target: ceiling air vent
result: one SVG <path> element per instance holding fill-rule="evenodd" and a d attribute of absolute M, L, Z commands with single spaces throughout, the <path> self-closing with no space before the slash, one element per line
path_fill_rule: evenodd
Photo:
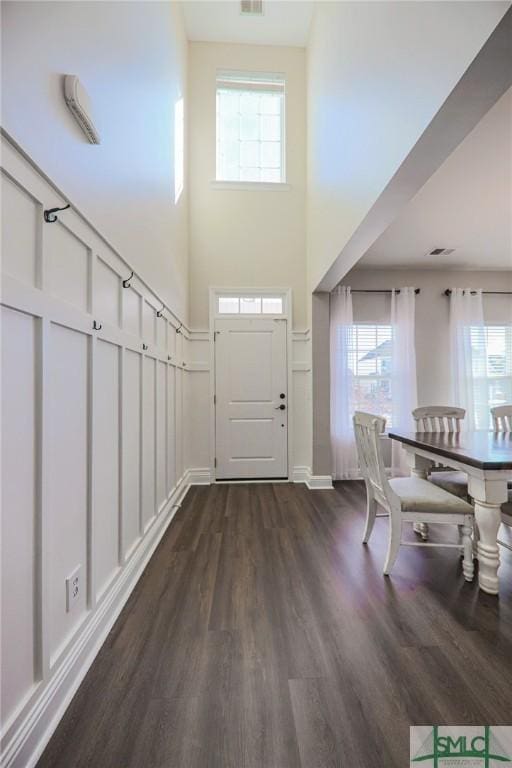
<path fill-rule="evenodd" d="M 437 247 L 433 249 L 426 255 L 430 256 L 449 255 L 454 252 L 455 248 L 449 248 Z"/>
<path fill-rule="evenodd" d="M 263 0 L 241 0 L 241 15 L 263 15 Z"/>

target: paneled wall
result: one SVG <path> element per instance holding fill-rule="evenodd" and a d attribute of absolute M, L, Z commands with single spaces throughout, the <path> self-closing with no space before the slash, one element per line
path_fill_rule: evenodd
<path fill-rule="evenodd" d="M 1 322 L 2 344 L 2 686 L 3 766 L 31 766 L 110 627 L 188 487 L 184 447 L 189 332 L 180 321 L 135 274 L 128 282 L 131 269 L 73 207 L 60 213 L 55 223 L 45 223 L 42 210 L 67 204 L 60 194 L 6 138 L 2 138 L 2 291 Z M 66 580 L 78 570 L 78 597 L 67 607 Z"/>
<path fill-rule="evenodd" d="M 65 206 L 66 200 L 6 137 L 2 137 L 2 282 L 1 305 L 2 363 L 2 574 L 1 658 L 2 666 L 2 765 L 11 768 L 32 767 L 191 483 L 210 483 L 210 373 L 208 331 L 190 331 L 132 270 L 123 259 L 73 207 L 60 213 L 55 223 L 44 222 L 43 209 Z M 311 372 L 309 332 L 293 331 L 290 431 L 294 481 L 309 481 L 311 473 Z M 65 581 L 78 571 L 79 593 L 68 611 Z"/>

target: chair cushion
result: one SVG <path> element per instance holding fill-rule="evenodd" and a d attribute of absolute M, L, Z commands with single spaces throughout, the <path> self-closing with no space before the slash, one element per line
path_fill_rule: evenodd
<path fill-rule="evenodd" d="M 400 499 L 402 511 L 416 512 L 473 514 L 473 508 L 469 503 L 426 480 L 414 477 L 400 477 L 389 480 L 391 487 Z"/>
<path fill-rule="evenodd" d="M 459 471 L 434 472 L 429 475 L 430 481 L 439 487 L 461 498 L 467 499 L 468 495 L 468 479 L 466 473 Z"/>

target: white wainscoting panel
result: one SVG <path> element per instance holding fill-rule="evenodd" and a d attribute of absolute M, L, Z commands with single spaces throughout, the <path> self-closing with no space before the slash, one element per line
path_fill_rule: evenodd
<path fill-rule="evenodd" d="M 36 286 L 37 281 L 37 263 L 42 222 L 42 208 L 23 187 L 2 174 L 2 270 L 28 285 Z"/>
<path fill-rule="evenodd" d="M 120 307 L 121 303 L 121 280 L 119 275 L 106 263 L 98 257 L 95 268 L 95 283 L 93 293 L 94 304 L 93 313 L 100 323 L 109 323 L 110 325 L 119 327 L 121 315 Z"/>
<path fill-rule="evenodd" d="M 156 512 L 155 489 L 156 465 L 156 416 L 155 411 L 156 363 L 155 359 L 145 356 L 143 370 L 143 432 L 142 455 L 143 476 L 142 497 L 143 523 L 144 531 L 152 520 Z"/>
<path fill-rule="evenodd" d="M 120 506 L 120 350 L 117 345 L 98 339 L 96 343 L 95 358 L 95 393 L 94 454 L 94 503 L 93 546 L 96 599 L 99 599 L 109 585 L 119 566 Z"/>
<path fill-rule="evenodd" d="M 124 352 L 123 379 L 123 394 L 122 417 L 123 424 L 122 439 L 123 467 L 123 491 L 122 548 L 124 558 L 129 554 L 140 537 L 142 528 L 141 523 L 141 389 L 142 355 L 138 352 L 127 349 Z"/>
<path fill-rule="evenodd" d="M 80 310 L 87 311 L 89 307 L 88 297 L 89 293 L 88 289 L 90 268 L 91 252 L 89 247 L 83 242 L 66 226 L 59 220 L 44 230 L 44 249 L 43 253 L 44 283 L 45 288 L 55 296 L 73 305 Z"/>
<path fill-rule="evenodd" d="M 37 402 L 37 358 L 39 353 L 40 337 L 37 320 L 29 315 L 10 309 L 2 308 L 1 317 L 2 373 L 1 403 L 2 415 L 2 490 L 1 561 L 3 565 L 1 596 L 2 615 L 1 630 L 1 654 L 2 686 L 1 711 L 5 719 L 10 718 L 17 706 L 32 688 L 37 676 L 35 653 L 36 625 L 35 563 L 37 502 L 36 489 L 38 466 Z"/>
<path fill-rule="evenodd" d="M 209 447 L 210 399 L 209 332 L 191 332 L 138 276 L 98 231 L 73 207 L 59 213 L 57 223 L 43 222 L 43 210 L 70 202 L 5 135 L 1 135 L 2 165 L 3 268 L 1 290 L 2 318 L 2 481 L 2 706 L 1 765 L 6 768 L 33 768 L 191 483 L 211 482 Z M 293 333 L 293 452 L 296 479 L 310 477 L 310 374 L 309 333 Z M 80 567 L 80 593 L 71 610 L 66 607 L 66 578 Z"/>
<path fill-rule="evenodd" d="M 34 768 L 38 758 L 192 482 L 205 482 L 205 471 L 191 472 L 185 464 L 184 438 L 188 431 L 188 413 L 183 412 L 189 386 L 187 328 L 136 274 L 130 278 L 131 268 L 73 206 L 59 213 L 57 223 L 43 222 L 43 209 L 64 206 L 68 201 L 6 136 L 2 135 L 2 355 L 2 490 L 1 715 L 1 764 L 7 768 Z M 79 568 L 79 595 L 69 611 L 66 599 L 66 579 Z"/>
<path fill-rule="evenodd" d="M 50 328 L 49 367 L 48 472 L 49 556 L 49 582 L 50 638 L 49 647 L 52 666 L 83 619 L 87 608 L 87 600 L 91 598 L 92 585 L 88 576 L 87 546 L 88 518 L 90 507 L 88 480 L 88 465 L 90 361 L 90 337 L 79 331 L 53 323 Z M 80 565 L 82 590 L 72 611 L 66 612 L 66 578 Z"/>
<path fill-rule="evenodd" d="M 167 419 L 166 448 L 167 464 L 166 468 L 167 480 L 167 494 L 169 495 L 175 487 L 177 482 L 176 467 L 176 407 L 175 384 L 175 370 L 173 366 L 168 366 L 167 377 Z"/>
<path fill-rule="evenodd" d="M 156 459 L 157 463 L 156 470 L 156 507 L 158 511 L 164 506 L 167 499 L 167 488 L 166 475 L 167 469 L 166 440 L 167 418 L 167 385 L 166 380 L 168 367 L 166 363 L 158 361 L 157 364 L 156 397 Z"/>
<path fill-rule="evenodd" d="M 129 333 L 137 337 L 140 337 L 141 321 L 141 296 L 132 288 L 131 287 L 123 289 L 122 299 L 123 311 L 123 329 Z"/>

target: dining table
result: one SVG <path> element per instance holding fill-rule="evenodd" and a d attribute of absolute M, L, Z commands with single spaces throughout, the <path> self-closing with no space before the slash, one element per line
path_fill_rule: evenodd
<path fill-rule="evenodd" d="M 468 493 L 474 504 L 476 531 L 476 551 L 479 565 L 478 572 L 479 587 L 485 592 L 494 595 L 499 593 L 499 546 L 497 541 L 501 518 L 501 505 L 508 500 L 508 484 L 512 479 L 512 432 L 494 432 L 483 430 L 452 432 L 412 432 L 390 429 L 388 437 L 400 443 L 406 452 L 409 467 L 412 475 L 426 479 L 432 468 L 440 465 L 465 472 L 468 478 Z"/>

